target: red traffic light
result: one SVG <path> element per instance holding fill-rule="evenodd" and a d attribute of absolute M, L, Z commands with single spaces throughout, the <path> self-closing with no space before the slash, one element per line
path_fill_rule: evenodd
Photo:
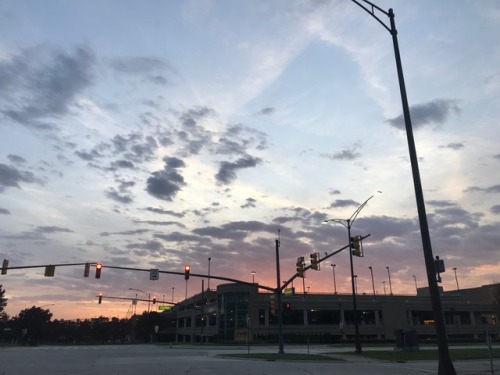
<path fill-rule="evenodd" d="M 96 269 L 95 278 L 98 279 L 99 279 L 101 275 L 102 265 L 101 263 L 97 263 L 96 265 Z"/>
<path fill-rule="evenodd" d="M 185 265 L 185 280 L 188 280 L 190 275 L 190 267 L 189 265 Z"/>

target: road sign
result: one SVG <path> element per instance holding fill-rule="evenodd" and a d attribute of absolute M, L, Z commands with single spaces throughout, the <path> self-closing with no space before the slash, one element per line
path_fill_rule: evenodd
<path fill-rule="evenodd" d="M 159 278 L 159 269 L 151 269 L 150 272 L 150 280 L 158 280 Z"/>
<path fill-rule="evenodd" d="M 159 307 L 158 305 L 158 310 L 161 311 L 168 311 L 172 309 L 172 306 L 168 305 L 160 305 Z"/>

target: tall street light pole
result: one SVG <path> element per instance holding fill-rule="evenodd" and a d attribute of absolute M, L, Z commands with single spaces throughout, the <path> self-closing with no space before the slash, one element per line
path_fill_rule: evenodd
<path fill-rule="evenodd" d="M 210 269 L 211 261 L 211 257 L 209 257 L 208 260 L 208 282 L 207 289 L 210 290 Z"/>
<path fill-rule="evenodd" d="M 351 238 L 351 228 L 354 222 L 358 215 L 368 202 L 368 201 L 374 197 L 374 195 L 372 195 L 361 204 L 354 212 L 349 219 L 328 219 L 323 221 L 323 223 L 332 222 L 338 223 L 342 225 L 347 228 L 349 248 L 350 269 L 351 275 L 351 282 L 353 301 L 353 308 L 355 328 L 355 342 L 356 340 L 355 352 L 360 355 L 362 352 L 359 335 L 359 330 L 357 309 L 356 298 L 356 290 L 354 270 L 353 263 L 353 248 Z"/>
<path fill-rule="evenodd" d="M 456 372 L 449 353 L 444 316 L 441 303 L 434 264 L 434 259 L 433 255 L 422 187 L 414 138 L 403 72 L 395 23 L 395 16 L 392 8 L 386 11 L 367 0 L 351 0 L 369 14 L 376 20 L 389 32 L 392 37 L 402 104 L 413 178 L 417 209 L 418 213 L 423 249 L 432 307 L 434 315 L 435 325 L 438 342 L 438 352 L 439 356 L 438 375 L 455 375 Z M 376 10 L 389 18 L 390 27 L 375 15 Z"/>
<path fill-rule="evenodd" d="M 390 273 L 390 269 L 387 265 L 386 270 L 387 268 L 389 283 L 390 293 L 391 297 L 393 294 L 392 290 L 392 286 Z"/>
<path fill-rule="evenodd" d="M 460 290 L 457 276 L 457 269 L 455 266 L 453 269 L 455 277 L 457 288 L 458 292 Z"/>
<path fill-rule="evenodd" d="M 415 284 L 416 292 L 418 296 L 418 290 L 416 277 L 414 274 L 413 277 Z"/>
<path fill-rule="evenodd" d="M 255 281 L 255 277 L 256 271 L 251 271 L 252 277 L 252 282 L 254 285 Z"/>
<path fill-rule="evenodd" d="M 334 293 L 336 296 L 337 292 L 336 281 L 335 270 L 336 264 L 331 264 L 333 273 L 334 289 Z"/>
<path fill-rule="evenodd" d="M 371 266 L 369 266 L 370 272 L 371 272 L 372 286 L 373 292 L 373 296 L 375 296 L 375 290 L 374 281 L 373 270 Z"/>

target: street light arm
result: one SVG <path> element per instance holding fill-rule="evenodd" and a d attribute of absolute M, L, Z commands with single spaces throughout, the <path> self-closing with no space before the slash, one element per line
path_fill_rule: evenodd
<path fill-rule="evenodd" d="M 321 223 L 326 224 L 324 223 L 334 222 L 342 225 L 346 227 L 347 228 L 348 226 L 346 220 L 340 219 L 326 219 Z"/>
<path fill-rule="evenodd" d="M 372 195 L 360 205 L 352 215 L 348 221 L 350 224 L 352 226 L 354 222 L 358 215 L 368 202 L 370 200 L 375 196 L 373 195 Z"/>
<path fill-rule="evenodd" d="M 362 4 L 357 0 L 350 0 L 353 2 L 363 9 L 364 10 L 369 14 L 387 30 L 392 35 L 393 32 L 395 32 L 395 29 L 390 28 L 379 18 L 375 15 L 375 9 L 382 13 L 390 18 L 391 18 L 391 13 L 390 11 L 388 12 L 376 5 L 367 0 L 359 0 L 367 4 L 371 7 L 371 9 L 366 6 Z"/>

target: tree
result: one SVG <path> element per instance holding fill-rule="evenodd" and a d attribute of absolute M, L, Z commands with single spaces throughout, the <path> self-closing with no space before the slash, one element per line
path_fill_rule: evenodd
<path fill-rule="evenodd" d="M 7 304 L 7 300 L 5 297 L 5 289 L 1 288 L 3 287 L 0 283 L 0 313 L 3 312 L 3 311 Z"/>
<path fill-rule="evenodd" d="M 13 319 L 16 327 L 18 331 L 22 336 L 26 342 L 33 344 L 37 344 L 40 339 L 42 339 L 51 320 L 53 314 L 48 310 L 33 306 L 31 308 L 20 311 L 19 315 Z"/>

